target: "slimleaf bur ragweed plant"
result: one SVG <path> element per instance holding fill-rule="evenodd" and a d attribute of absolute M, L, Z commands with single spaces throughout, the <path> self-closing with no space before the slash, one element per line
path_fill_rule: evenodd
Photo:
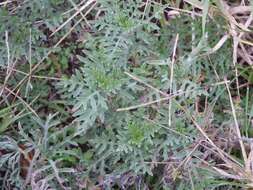
<path fill-rule="evenodd" d="M 178 1 L 162 0 L 43 0 L 33 1 L 0 1 L 0 80 L 0 185 L 2 189 L 27 189 L 38 190 L 61 189 L 240 189 L 252 189 L 252 119 L 253 115 L 252 76 L 252 7 L 249 1 L 240 1 L 204 0 L 200 1 L 186 0 Z"/>

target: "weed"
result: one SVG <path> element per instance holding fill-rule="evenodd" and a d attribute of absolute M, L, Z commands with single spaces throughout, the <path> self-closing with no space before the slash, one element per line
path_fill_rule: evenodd
<path fill-rule="evenodd" d="M 33 1 L 5 1 L 0 3 L 0 80 L 0 183 L 2 189 L 31 189 L 36 190 L 59 189 L 243 189 L 252 188 L 252 119 L 253 115 L 252 88 L 252 10 L 249 1 L 239 1 L 205 0 L 201 1 L 189 0 L 178 1 L 138 0 L 86 0 L 43 0 Z"/>

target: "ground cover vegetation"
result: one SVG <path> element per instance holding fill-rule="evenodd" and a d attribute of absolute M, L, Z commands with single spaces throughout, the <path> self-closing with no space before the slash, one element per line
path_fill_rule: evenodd
<path fill-rule="evenodd" d="M 188 190 L 217 189 L 253 189 L 253 47 L 252 21 L 253 17 L 253 5 L 247 0 L 74 0 L 2 0 L 0 4 L 0 166 L 0 189 L 24 189 L 39 190 L 62 189 L 98 190 L 121 189 L 151 190 L 166 189 Z"/>

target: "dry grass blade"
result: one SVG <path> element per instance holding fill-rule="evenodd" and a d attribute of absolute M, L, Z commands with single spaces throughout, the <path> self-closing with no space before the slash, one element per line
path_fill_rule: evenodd
<path fill-rule="evenodd" d="M 5 33 L 6 48 L 7 50 L 7 66 L 10 67 L 10 54 L 9 41 L 8 42 L 9 35 L 7 30 Z M 7 71 L 7 75 L 9 73 L 8 69 Z"/>
<path fill-rule="evenodd" d="M 204 4 L 201 2 L 197 0 L 184 0 L 184 1 L 193 6 L 199 9 L 203 10 L 204 8 Z"/>
<path fill-rule="evenodd" d="M 153 90 L 157 92 L 166 97 L 170 96 L 166 93 L 156 88 L 142 80 L 136 76 L 133 76 L 135 75 L 128 73 L 130 72 L 124 72 L 124 73 L 133 79 L 139 82 L 140 83 L 144 84 L 144 85 Z"/>
<path fill-rule="evenodd" d="M 248 40 L 243 40 L 239 39 L 239 43 L 240 42 L 247 45 L 253 46 L 253 42 L 247 41 Z"/>
<path fill-rule="evenodd" d="M 165 101 L 169 100 L 175 97 L 180 96 L 184 94 L 185 94 L 185 92 L 181 90 L 178 90 L 177 92 L 170 95 L 166 95 L 166 96 L 167 97 L 156 100 L 152 101 L 137 105 L 124 108 L 119 108 L 115 111 L 121 112 L 119 111 L 127 111 L 143 107 L 150 106 L 150 105 Z M 188 90 L 188 94 L 189 92 L 193 92 L 196 90 L 194 89 L 189 91 Z M 214 85 L 217 85 L 224 84 L 221 82 L 216 84 Z M 159 91 L 157 88 L 156 91 L 158 90 Z M 154 88 L 153 86 L 152 88 Z"/>
<path fill-rule="evenodd" d="M 88 12 L 90 11 L 87 11 L 86 10 L 86 15 L 83 14 L 82 11 L 80 11 L 78 7 L 75 3 L 75 2 L 72 1 L 74 0 L 69 0 L 72 5 L 76 11 L 79 11 L 81 16 L 87 25 L 90 27 L 90 25 L 85 16 L 88 14 L 87 13 Z"/>
<path fill-rule="evenodd" d="M 229 7 L 225 1 L 221 0 L 217 0 L 218 8 L 219 8 L 221 12 L 228 21 L 229 21 L 230 25 L 231 25 L 231 24 L 236 26 L 240 29 L 244 31 L 250 32 L 250 30 L 242 24 L 237 22 L 233 15 L 231 15 L 231 13 L 229 11 Z"/>
<path fill-rule="evenodd" d="M 6 6 L 8 4 L 14 2 L 10 0 L 6 0 L 8 1 L 0 2 L 0 6 Z"/>
<path fill-rule="evenodd" d="M 147 10 L 150 4 L 150 0 L 148 0 L 145 2 L 145 6 L 142 16 L 143 21 L 144 20 Z"/>
<path fill-rule="evenodd" d="M 238 180 L 244 180 L 244 178 L 243 177 L 238 175 L 234 175 L 229 173 L 224 170 L 220 169 L 216 167 L 211 167 L 221 175 L 227 178 Z"/>
<path fill-rule="evenodd" d="M 236 115 L 236 111 L 234 105 L 231 94 L 228 84 L 229 83 L 225 83 L 228 93 L 231 106 L 233 116 L 235 125 L 235 130 L 237 134 L 239 141 L 241 149 L 242 154 L 244 161 L 245 164 L 247 161 L 247 156 L 245 147 L 243 143 L 241 134 L 239 126 Z M 224 80 L 227 81 L 226 77 Z"/>
<path fill-rule="evenodd" d="M 173 80 L 174 66 L 176 54 L 176 51 L 178 42 L 179 34 L 176 35 L 174 46 L 173 49 L 173 51 L 171 64 L 170 73 L 170 79 L 169 90 L 169 94 L 172 94 L 173 90 Z M 171 126 L 171 111 L 172 103 L 172 99 L 170 99 L 169 102 L 169 118 L 168 125 Z"/>
<path fill-rule="evenodd" d="M 16 63 L 15 61 L 13 64 L 11 64 L 10 55 L 9 41 L 8 38 L 9 38 L 8 31 L 6 31 L 5 34 L 5 40 L 7 52 L 7 64 L 6 75 L 3 86 L 5 86 L 7 83 L 12 73 L 12 69 Z M 0 96 L 1 98 L 4 89 L 3 87 L 2 90 L 0 92 Z"/>
<path fill-rule="evenodd" d="M 194 14 L 195 16 L 202 17 L 202 14 L 188 10 L 179 8 L 178 7 L 168 6 L 170 5 L 166 6 L 168 8 L 172 10 L 173 11 L 175 12 L 173 12 L 165 10 L 166 15 L 167 14 L 171 14 L 172 13 L 174 15 L 180 15 L 180 13 L 183 13 L 191 15 Z M 154 4 L 160 6 L 158 5 L 162 5 L 161 4 L 153 0 L 150 0 L 150 2 L 152 2 Z"/>
<path fill-rule="evenodd" d="M 70 33 L 75 29 L 76 25 L 77 27 L 78 25 L 83 19 L 83 17 L 85 17 L 96 5 L 96 3 L 94 3 L 89 9 L 88 11 L 87 9 L 87 11 L 83 16 L 82 18 L 77 21 L 74 25 L 74 26 L 70 28 L 68 32 L 55 44 L 54 47 L 55 49 Z"/>
<path fill-rule="evenodd" d="M 32 70 L 31 70 L 29 75 L 23 76 L 25 77 L 24 78 L 18 82 L 18 83 L 12 91 L 13 92 L 17 91 L 15 90 L 19 91 L 21 86 L 22 86 L 22 84 L 26 82 L 26 81 L 33 72 L 46 60 L 53 50 L 52 50 L 48 52 L 37 64 L 33 66 Z M 5 96 L 7 97 L 13 93 L 9 92 L 10 93 Z M 4 102 L 2 101 L 0 103 L 1 104 Z"/>
<path fill-rule="evenodd" d="M 29 53 L 28 57 L 29 69 L 30 74 L 29 75 L 26 87 L 25 97 L 29 96 L 28 95 L 29 88 L 33 89 L 32 88 L 31 81 L 32 72 L 31 74 L 32 70 L 32 30 L 30 29 L 29 44 Z"/>
<path fill-rule="evenodd" d="M 240 96 L 239 84 L 238 75 L 238 70 L 236 66 L 237 60 L 238 56 L 237 58 L 238 52 L 238 47 L 239 43 L 238 39 L 234 37 L 234 34 L 233 36 L 233 65 L 235 69 L 236 80 L 237 94 L 239 98 Z M 234 26 L 232 23 L 231 28 L 234 28 Z"/>
<path fill-rule="evenodd" d="M 232 15 L 236 14 L 241 13 L 251 12 L 252 11 L 252 7 L 250 6 L 236 6 L 238 7 L 233 7 L 229 9 L 229 13 Z"/>
<path fill-rule="evenodd" d="M 78 27 L 78 24 L 84 19 L 82 18 L 80 19 L 75 23 L 73 27 L 71 27 L 67 33 L 54 45 L 54 48 L 58 47 L 61 42 L 74 30 L 77 25 Z"/>
<path fill-rule="evenodd" d="M 31 109 L 33 108 L 24 100 L 23 101 L 23 97 L 22 99 L 21 97 L 17 95 L 18 94 L 14 92 L 6 87 L 2 86 L 0 86 L 2 88 L 19 99 L 34 115 L 39 118 L 38 114 L 33 110 L 35 109 Z"/>
<path fill-rule="evenodd" d="M 67 24 L 75 17 L 83 11 L 89 6 L 93 4 L 94 3 L 96 3 L 96 0 L 89 0 L 80 8 L 68 19 L 53 32 L 50 36 L 52 36 L 60 30 Z M 88 12 L 84 13 L 86 14 L 90 13 Z"/>
<path fill-rule="evenodd" d="M 191 160 L 192 155 L 197 149 L 199 146 L 201 142 L 202 141 L 198 142 L 190 152 L 185 158 L 178 166 L 178 167 L 174 170 L 172 175 L 174 176 L 180 168 L 188 162 L 189 162 L 190 158 Z"/>
<path fill-rule="evenodd" d="M 238 56 L 239 56 L 246 62 L 250 65 L 253 65 L 253 61 L 252 61 L 250 56 L 245 47 L 241 42 L 239 45 L 240 49 L 238 51 Z"/>
<path fill-rule="evenodd" d="M 54 77 L 43 76 L 37 75 L 32 75 L 31 74 L 31 78 L 37 78 L 42 79 L 53 80 L 60 81 L 65 79 Z M 18 70 L 14 68 L 12 68 L 16 65 L 14 64 L 17 62 L 13 63 L 13 67 L 12 67 L 10 68 L 6 67 L 8 66 L 3 66 L 3 68 L 7 68 L 11 70 L 9 71 L 11 71 L 27 76 L 25 77 L 29 77 L 30 75 L 30 74 L 27 73 L 20 70 Z"/>
<path fill-rule="evenodd" d="M 161 102 L 166 101 L 170 99 L 184 94 L 186 92 L 179 91 L 178 92 L 167 97 L 152 101 L 141 104 L 134 106 L 127 107 L 125 108 L 121 108 L 117 109 L 117 112 L 124 111 L 134 110 L 135 109 L 148 106 L 154 104 Z"/>
<path fill-rule="evenodd" d="M 228 154 L 218 147 L 214 142 L 208 135 L 204 130 L 197 122 L 195 118 L 182 106 L 178 103 L 176 102 L 179 107 L 186 113 L 188 117 L 199 131 L 205 138 L 208 143 L 215 149 L 220 157 L 226 164 L 226 165 L 231 166 L 235 165 L 239 167 L 241 167 L 241 165 L 238 161 Z"/>
<path fill-rule="evenodd" d="M 154 124 L 159 126 L 160 127 L 172 132 L 189 140 L 193 140 L 191 137 L 186 134 L 182 133 L 184 132 L 179 132 L 169 127 L 165 126 L 161 124 L 157 121 L 152 120 L 146 117 L 143 118 L 150 122 Z"/>
<path fill-rule="evenodd" d="M 220 49 L 228 39 L 229 38 L 229 34 L 228 36 L 227 34 L 223 36 L 219 41 L 210 51 L 205 54 L 205 55 L 209 55 L 214 53 Z"/>

